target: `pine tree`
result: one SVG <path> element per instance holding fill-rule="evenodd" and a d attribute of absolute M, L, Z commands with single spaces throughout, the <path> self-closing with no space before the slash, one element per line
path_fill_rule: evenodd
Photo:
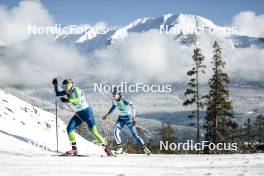
<path fill-rule="evenodd" d="M 243 129 L 244 133 L 244 142 L 250 143 L 249 142 L 251 141 L 252 137 L 252 125 L 251 120 L 249 117 L 246 122 L 245 121 Z"/>
<path fill-rule="evenodd" d="M 196 141 L 197 143 L 200 142 L 200 108 L 203 108 L 204 103 L 202 101 L 200 97 L 199 85 L 200 83 L 200 76 L 201 72 L 203 74 L 205 73 L 204 69 L 207 67 L 203 64 L 204 58 L 204 57 L 202 54 L 200 49 L 199 48 L 195 48 L 197 49 L 194 49 L 194 53 L 192 57 L 194 62 L 194 65 L 192 69 L 187 72 L 187 75 L 190 76 L 190 80 L 187 84 L 188 86 L 186 90 L 185 95 L 189 98 L 182 104 L 185 106 L 187 106 L 195 104 L 196 106 L 196 111 L 192 111 L 192 114 L 188 116 L 192 120 L 196 115 L 196 126 L 197 130 L 196 137 Z"/>
<path fill-rule="evenodd" d="M 206 133 L 205 138 L 209 141 L 215 143 L 223 142 L 227 140 L 229 136 L 231 136 L 232 131 L 237 125 L 232 120 L 233 116 L 233 112 L 232 101 L 229 100 L 229 92 L 227 88 L 230 81 L 228 74 L 224 72 L 225 63 L 222 59 L 222 50 L 216 41 L 213 46 L 214 49 L 212 61 L 213 69 L 213 74 L 209 82 L 209 93 L 205 96 L 207 100 L 207 113 L 205 119 L 205 123 L 204 125 Z"/>
<path fill-rule="evenodd" d="M 264 144 L 264 116 L 262 115 L 260 115 L 256 117 L 256 123 L 255 121 L 256 131 L 257 140 L 260 144 Z"/>

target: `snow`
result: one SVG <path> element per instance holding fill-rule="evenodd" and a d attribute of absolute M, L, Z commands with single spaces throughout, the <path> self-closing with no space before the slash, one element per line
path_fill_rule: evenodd
<path fill-rule="evenodd" d="M 55 116 L 51 113 L 44 111 L 25 102 L 15 97 L 0 90 L 0 142 L 1 140 L 0 151 L 3 152 L 21 154 L 26 155 L 39 154 L 43 154 L 45 153 L 50 155 L 56 153 L 56 139 Z M 78 148 L 80 154 L 87 154 L 100 156 L 101 155 L 106 155 L 102 148 L 86 140 L 78 135 L 76 135 L 76 139 Z M 60 119 L 58 120 L 59 144 L 59 151 L 64 152 L 70 149 L 70 147 L 67 135 L 65 123 Z"/>
<path fill-rule="evenodd" d="M 61 175 L 65 176 L 70 175 L 75 175 L 79 176 L 86 175 L 123 176 L 136 175 L 145 175 L 149 176 L 154 175 L 164 175 L 168 176 L 173 175 L 191 175 L 195 176 L 200 175 L 242 176 L 262 176 L 264 173 L 264 154 L 253 154 L 217 155 L 152 155 L 148 156 L 142 155 L 129 155 L 121 157 L 74 157 L 40 156 L 30 156 L 16 155 L 4 153 L 0 153 L 1 160 L 0 161 L 0 175 L 9 176 L 18 175 L 25 176 L 29 175 L 34 176 Z"/>
<path fill-rule="evenodd" d="M 88 28 L 90 29 L 86 31 L 76 42 L 77 43 L 82 43 L 86 41 L 86 40 L 90 40 L 94 38 L 98 35 L 100 34 L 100 32 L 106 31 L 108 30 L 106 24 L 104 22 L 100 22 L 94 25 L 95 26 Z"/>

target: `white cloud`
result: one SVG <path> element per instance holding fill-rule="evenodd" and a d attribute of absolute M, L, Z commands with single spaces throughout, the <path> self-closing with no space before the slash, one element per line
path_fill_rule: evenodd
<path fill-rule="evenodd" d="M 50 25 L 54 24 L 53 18 L 48 14 L 48 12 L 42 5 L 39 1 L 21 1 L 18 6 L 13 8 L 9 10 L 4 6 L 0 6 L 0 40 L 7 45 L 15 44 L 16 42 L 20 42 L 25 40 L 29 38 L 30 36 L 28 33 L 28 26 L 29 24 L 34 25 L 44 25 L 42 26 Z"/>
<path fill-rule="evenodd" d="M 255 48 L 242 48 L 234 49 L 227 45 L 226 44 L 223 48 L 223 56 L 227 64 L 226 66 L 228 71 L 232 77 L 233 79 L 253 81 L 263 81 L 264 69 L 263 70 L 264 63 L 264 59 L 263 61 L 264 55 L 264 51 L 263 49 Z"/>
<path fill-rule="evenodd" d="M 256 37 L 264 37 L 264 16 L 263 14 L 259 15 L 256 15 L 256 13 L 251 11 L 243 11 L 245 12 L 241 12 L 235 16 L 234 16 L 232 24 L 232 26 L 235 26 L 239 28 L 239 32 L 244 35 Z"/>
<path fill-rule="evenodd" d="M 84 67 L 86 58 L 82 57 L 76 49 L 65 46 L 62 44 L 54 43 L 52 36 L 30 36 L 27 32 L 27 24 L 44 25 L 50 25 L 54 24 L 52 17 L 48 14 L 47 10 L 43 7 L 39 1 L 21 1 L 18 6 L 8 10 L 2 6 L 0 8 L 0 38 L 1 42 L 4 47 L 0 47 L 0 68 L 1 72 L 0 77 L 1 85 L 20 84 L 25 84 L 34 85 L 38 84 L 49 83 L 52 78 L 56 76 L 67 76 L 72 75 L 73 72 L 77 74 Z"/>
<path fill-rule="evenodd" d="M 124 41 L 115 44 L 105 49 L 98 50 L 94 55 L 90 56 L 90 60 L 95 59 L 96 63 L 93 67 L 91 73 L 99 79 L 114 81 L 139 81 L 147 82 L 152 80 L 162 82 L 181 82 L 189 79 L 186 75 L 187 70 L 191 68 L 193 64 L 192 60 L 193 48 L 179 44 L 175 40 L 169 36 L 159 34 L 158 30 L 153 30 L 148 32 L 137 34 L 132 34 Z M 223 49 L 222 52 L 223 59 L 226 63 L 226 67 L 225 69 L 231 77 L 231 79 L 252 80 L 258 81 L 263 79 L 264 72 L 263 68 L 264 62 L 264 50 L 257 48 L 232 48 L 230 39 L 220 40 L 213 36 L 209 35 L 204 35 L 199 38 L 201 45 L 202 52 L 205 57 L 205 64 L 207 65 L 206 74 L 201 77 L 202 82 L 206 83 L 211 76 L 212 70 L 211 57 L 212 59 L 213 51 L 212 45 L 216 39 Z"/>
<path fill-rule="evenodd" d="M 89 59 L 95 59 L 97 62 L 93 72 L 99 78 L 108 80 L 139 81 L 147 81 L 156 80 L 164 82 L 165 81 L 184 81 L 186 78 L 186 72 L 191 62 L 191 48 L 178 44 L 171 36 L 161 35 L 158 30 L 152 30 L 147 32 L 138 34 L 135 33 L 130 35 L 125 41 L 122 41 L 111 46 L 106 49 L 99 50 Z"/>

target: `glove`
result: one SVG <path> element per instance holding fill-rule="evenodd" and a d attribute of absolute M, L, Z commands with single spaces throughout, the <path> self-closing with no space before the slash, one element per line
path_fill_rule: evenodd
<path fill-rule="evenodd" d="M 58 81 L 57 78 L 54 78 L 52 82 L 53 85 L 56 86 L 58 85 Z"/>
<path fill-rule="evenodd" d="M 108 116 L 107 114 L 103 116 L 102 119 L 102 120 L 106 120 Z"/>
<path fill-rule="evenodd" d="M 68 99 L 64 97 L 60 98 L 61 101 L 65 103 L 69 103 L 69 99 Z"/>
<path fill-rule="evenodd" d="M 136 123 L 135 117 L 132 117 L 131 122 L 135 127 Z"/>

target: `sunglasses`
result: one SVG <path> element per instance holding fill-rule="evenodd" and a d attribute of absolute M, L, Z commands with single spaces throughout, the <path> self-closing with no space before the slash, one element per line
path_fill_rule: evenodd
<path fill-rule="evenodd" d="M 61 86 L 63 89 L 67 89 L 69 87 L 67 85 L 63 85 Z"/>

